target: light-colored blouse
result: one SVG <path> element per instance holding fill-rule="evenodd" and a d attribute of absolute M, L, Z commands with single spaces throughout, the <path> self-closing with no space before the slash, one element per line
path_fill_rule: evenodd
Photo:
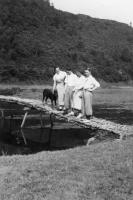
<path fill-rule="evenodd" d="M 83 76 L 79 77 L 77 77 L 75 84 L 74 92 L 75 90 L 79 90 L 83 88 L 83 85 L 85 81 L 85 77 Z"/>
<path fill-rule="evenodd" d="M 83 85 L 83 89 L 90 91 L 93 91 L 93 87 L 95 89 L 99 87 L 100 87 L 100 83 L 91 75 L 89 77 L 85 78 L 84 84 Z"/>
<path fill-rule="evenodd" d="M 54 82 L 56 82 L 58 84 L 59 83 L 63 83 L 64 82 L 67 75 L 66 72 L 62 71 L 60 71 L 59 74 L 56 73 L 53 78 Z"/>
<path fill-rule="evenodd" d="M 65 82 L 66 86 L 75 86 L 76 80 L 77 80 L 77 76 L 73 73 L 71 73 L 71 74 L 66 76 Z"/>

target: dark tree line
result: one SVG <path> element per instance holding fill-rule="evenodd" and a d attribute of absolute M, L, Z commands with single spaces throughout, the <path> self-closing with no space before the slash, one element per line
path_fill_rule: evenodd
<path fill-rule="evenodd" d="M 39 0 L 0 0 L 0 82 L 13 81 L 41 81 L 48 80 L 52 77 L 55 66 L 59 66 L 65 69 L 67 66 L 72 67 L 73 70 L 80 69 L 84 69 L 87 65 L 92 69 L 92 73 L 99 78 L 108 81 L 126 81 L 133 78 L 133 29 L 127 25 L 112 21 L 106 20 L 94 19 L 88 16 L 80 15 L 75 15 L 57 10 L 52 6 L 50 5 L 49 1 Z"/>

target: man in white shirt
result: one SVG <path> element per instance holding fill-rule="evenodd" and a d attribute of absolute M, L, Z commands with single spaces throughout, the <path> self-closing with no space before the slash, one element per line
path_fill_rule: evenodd
<path fill-rule="evenodd" d="M 96 88 L 100 87 L 100 85 L 98 81 L 92 76 L 89 69 L 88 69 L 84 71 L 85 76 L 85 80 L 82 87 L 83 89 L 82 105 L 82 114 L 79 114 L 78 118 L 83 117 L 87 118 L 85 119 L 89 119 L 91 118 L 93 113 L 92 106 L 92 98 L 93 94 L 92 93 Z"/>
<path fill-rule="evenodd" d="M 64 106 L 64 102 L 65 88 L 65 79 L 67 74 L 65 73 L 67 72 L 61 71 L 59 67 L 57 67 L 56 70 L 56 72 L 53 78 L 54 82 L 53 87 L 53 93 L 55 89 L 56 91 L 57 89 L 58 97 L 58 102 L 59 110 L 62 110 Z"/>
<path fill-rule="evenodd" d="M 72 112 L 72 107 L 73 101 L 72 103 L 73 90 L 75 86 L 75 84 L 77 77 L 71 70 L 69 67 L 66 72 L 67 74 L 65 81 L 65 93 L 64 104 L 65 110 L 64 114 L 69 114 L 67 113 Z"/>

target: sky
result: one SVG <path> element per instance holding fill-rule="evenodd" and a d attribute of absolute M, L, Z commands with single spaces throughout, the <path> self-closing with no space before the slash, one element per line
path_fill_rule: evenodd
<path fill-rule="evenodd" d="M 54 7 L 60 10 L 67 11 L 76 14 L 83 14 L 88 15 L 95 18 L 108 19 L 109 19 L 121 22 L 127 23 L 128 25 L 131 21 L 133 25 L 133 0 L 50 0 L 54 5 Z"/>

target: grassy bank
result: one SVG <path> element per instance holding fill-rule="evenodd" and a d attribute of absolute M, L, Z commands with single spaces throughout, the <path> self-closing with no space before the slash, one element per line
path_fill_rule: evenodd
<path fill-rule="evenodd" d="M 86 199 L 95 200 L 129 200 L 133 199 L 133 139 L 130 139 L 121 143 L 116 141 L 112 143 L 95 144 L 88 147 L 83 147 L 64 151 L 52 152 L 44 152 L 30 156 L 24 156 L 2 157 L 0 159 L 0 199 L 5 200 L 9 199 L 16 200 L 41 200 L 45 199 L 50 200 L 76 200 L 88 200 Z"/>

